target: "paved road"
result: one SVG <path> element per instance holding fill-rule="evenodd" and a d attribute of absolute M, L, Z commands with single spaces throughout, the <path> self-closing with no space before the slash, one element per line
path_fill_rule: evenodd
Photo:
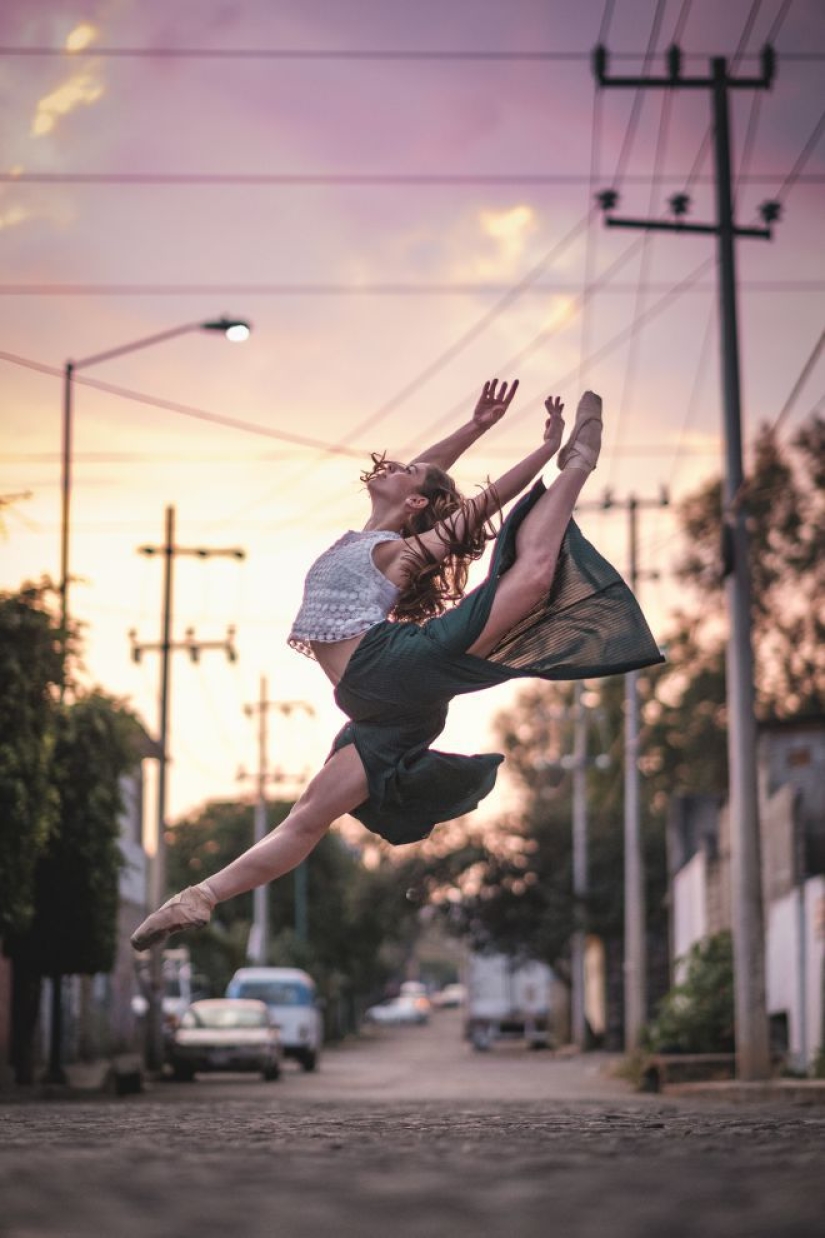
<path fill-rule="evenodd" d="M 558 1235 L 567 1238 L 821 1238 L 825 1208 L 825 1110 L 788 1105 L 724 1107 L 638 1096 L 606 1074 L 606 1058 L 559 1058 L 513 1046 L 475 1055 L 460 1038 L 458 1015 L 442 1011 L 428 1028 L 385 1029 L 326 1054 L 315 1077 L 289 1066 L 278 1084 L 227 1076 L 157 1086 L 138 1098 L 0 1103 L 0 1233 L 5 1238 L 187 1238 L 333 1235 L 337 1238 L 392 1235 L 404 1238 Z"/>

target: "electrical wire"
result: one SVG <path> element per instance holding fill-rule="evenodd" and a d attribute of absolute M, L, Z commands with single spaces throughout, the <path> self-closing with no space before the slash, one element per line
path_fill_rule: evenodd
<path fill-rule="evenodd" d="M 453 284 L 449 283 L 295 284 L 274 283 L 270 284 L 219 283 L 211 284 L 147 284 L 0 284 L 0 296 L 93 296 L 185 296 L 217 294 L 290 298 L 295 297 L 387 297 L 398 298 L 428 296 L 501 296 L 512 291 L 512 285 L 503 283 Z M 743 281 L 739 286 L 760 292 L 819 291 L 825 286 L 825 280 L 757 280 Z M 603 290 L 605 294 L 624 294 L 642 289 L 649 292 L 664 291 L 669 285 L 664 281 L 637 281 L 632 283 L 608 285 Z M 555 295 L 571 293 L 580 289 L 580 284 L 538 283 L 522 290 L 522 295 Z"/>
<path fill-rule="evenodd" d="M 603 96 L 601 86 L 598 80 L 594 91 L 591 121 L 590 164 L 588 183 L 588 203 L 592 205 L 595 199 L 596 186 L 599 175 L 601 141 Z M 585 237 L 584 272 L 584 292 L 588 290 L 592 282 L 595 267 L 598 236 L 596 217 L 592 215 Z M 592 318 L 589 299 L 583 304 L 580 343 L 580 360 L 589 353 Z M 598 46 L 606 46 L 616 0 L 606 0 L 598 37 Z M 584 367 L 580 364 L 578 385 L 583 390 L 585 383 Z"/>
<path fill-rule="evenodd" d="M 276 430 L 268 427 L 204 410 L 194 406 L 171 401 L 85 376 L 75 375 L 73 382 L 128 400 L 217 425 L 312 448 L 327 454 L 341 454 L 361 458 L 364 453 L 357 450 L 323 442 L 317 439 Z M 51 376 L 63 379 L 65 371 L 0 349 L 0 360 Z"/>
<path fill-rule="evenodd" d="M 804 386 L 825 346 L 825 330 L 823 330 L 812 352 L 804 365 L 771 429 L 771 433 L 776 433 L 784 419 L 792 409 L 800 392 Z"/>
<path fill-rule="evenodd" d="M 116 47 L 91 45 L 79 50 L 43 45 L 22 46 L 0 45 L 0 57 L 79 59 L 85 57 L 118 59 L 247 60 L 345 61 L 395 61 L 585 63 L 590 63 L 592 52 L 585 50 L 510 50 L 362 49 L 231 48 Z M 782 53 L 784 60 L 817 63 L 825 60 L 823 53 L 791 49 Z M 611 54 L 614 61 L 637 62 L 644 53 L 627 51 Z M 686 59 L 706 59 L 716 54 L 709 51 L 694 51 L 686 54 Z"/>
<path fill-rule="evenodd" d="M 0 184 L 51 186 L 56 185 L 151 187 L 177 186 L 304 187 L 318 186 L 388 188 L 459 186 L 476 187 L 498 187 L 566 185 L 575 187 L 590 184 L 590 173 L 545 173 L 517 172 L 502 174 L 415 173 L 411 174 L 381 173 L 308 173 L 138 172 L 18 172 L 0 171 Z M 628 173 L 623 176 L 623 184 L 648 184 L 649 173 Z M 775 182 L 775 176 L 759 172 L 748 180 L 753 184 L 768 184 Z M 661 178 L 663 183 L 684 184 L 685 174 L 669 173 Z M 714 176 L 708 175 L 696 178 L 699 183 L 714 183 Z M 824 176 L 809 177 L 814 183 L 823 183 Z"/>

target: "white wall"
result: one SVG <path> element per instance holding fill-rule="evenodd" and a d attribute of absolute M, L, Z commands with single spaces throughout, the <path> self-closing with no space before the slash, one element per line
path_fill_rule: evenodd
<path fill-rule="evenodd" d="M 825 959 L 825 877 L 818 876 L 769 905 L 767 916 L 766 970 L 768 1010 L 770 1014 L 787 1013 L 789 1028 L 789 1048 L 794 1065 L 808 1070 L 822 1045 L 825 1034 L 823 1027 L 823 963 Z"/>
<path fill-rule="evenodd" d="M 677 961 L 687 954 L 693 944 L 703 939 L 708 933 L 706 855 L 701 848 L 674 877 L 672 885 L 673 908 L 672 915 L 672 958 Z M 677 983 L 682 979 L 682 969 L 677 964 L 674 978 Z"/>

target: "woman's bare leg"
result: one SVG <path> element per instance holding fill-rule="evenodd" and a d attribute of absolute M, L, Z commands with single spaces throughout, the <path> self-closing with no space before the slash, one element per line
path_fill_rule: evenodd
<path fill-rule="evenodd" d="M 334 755 L 311 781 L 284 821 L 265 837 L 220 871 L 207 879 L 207 885 L 218 903 L 271 881 L 298 866 L 314 848 L 334 821 L 364 802 L 368 796 L 367 776 L 354 744 L 349 744 Z"/>
<path fill-rule="evenodd" d="M 134 949 L 143 950 L 172 933 L 188 927 L 201 927 L 208 923 L 212 910 L 216 904 L 264 884 L 292 870 L 312 851 L 334 821 L 364 802 L 368 796 L 367 776 L 355 746 L 350 744 L 335 753 L 309 784 L 284 821 L 273 831 L 216 874 L 175 896 L 145 920 L 132 936 Z"/>
<path fill-rule="evenodd" d="M 579 437 L 592 464 L 577 456 L 574 447 L 563 470 L 524 518 L 516 534 L 516 560 L 502 578 L 496 592 L 488 619 L 479 637 L 467 651 L 471 655 L 484 658 L 492 651 L 504 635 L 534 609 L 547 594 L 551 586 L 563 540 L 578 497 L 595 463 L 600 444 L 600 426 L 588 425 Z"/>

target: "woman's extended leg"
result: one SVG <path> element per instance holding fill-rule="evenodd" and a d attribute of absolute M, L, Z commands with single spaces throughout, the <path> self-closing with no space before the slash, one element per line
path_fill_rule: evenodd
<path fill-rule="evenodd" d="M 516 535 L 516 559 L 499 583 L 487 621 L 479 636 L 466 652 L 477 657 L 485 658 L 506 634 L 545 598 L 551 586 L 563 540 L 578 497 L 597 460 L 601 439 L 601 400 L 588 391 L 582 398 L 568 446 L 560 454 L 566 461 L 562 471 L 524 519 Z"/>
<path fill-rule="evenodd" d="M 215 904 L 264 884 L 290 871 L 305 859 L 336 819 L 357 807 L 368 798 L 367 776 L 355 746 L 350 744 L 334 754 L 309 784 L 284 821 L 273 831 L 216 874 L 176 896 L 147 918 L 131 938 L 135 949 L 142 950 L 169 934 L 187 927 L 201 927 L 207 922 Z"/>

